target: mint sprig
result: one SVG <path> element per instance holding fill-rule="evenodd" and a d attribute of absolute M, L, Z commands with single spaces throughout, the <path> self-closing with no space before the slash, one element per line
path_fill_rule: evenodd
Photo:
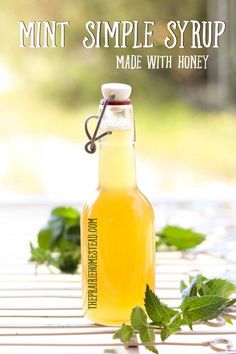
<path fill-rule="evenodd" d="M 80 213 L 75 209 L 71 207 L 57 207 L 52 210 L 47 224 L 39 231 L 37 237 L 38 244 L 36 247 L 30 242 L 31 260 L 33 261 L 38 265 L 42 264 L 51 265 L 66 273 L 74 273 L 77 269 L 80 262 Z"/>
<path fill-rule="evenodd" d="M 139 334 L 141 342 L 145 345 L 146 349 L 154 353 L 158 353 L 157 349 L 154 345 L 146 344 L 155 342 L 155 329 L 160 331 L 161 340 L 164 341 L 172 334 L 181 331 L 183 325 L 188 325 L 192 331 L 194 324 L 204 321 L 213 319 L 219 316 L 223 316 L 228 323 L 233 323 L 227 316 L 227 308 L 236 303 L 236 298 L 229 298 L 236 290 L 235 284 L 227 280 L 219 278 L 208 279 L 200 274 L 194 277 L 190 277 L 188 284 L 181 282 L 181 287 L 183 298 L 182 302 L 179 307 L 175 310 L 162 303 L 156 294 L 152 291 L 148 285 L 146 287 L 144 303 L 145 310 L 140 307 L 136 307 L 132 310 L 130 319 L 131 325 L 124 324 L 114 335 L 113 338 L 118 339 L 125 343 L 129 342 L 134 333 Z"/>

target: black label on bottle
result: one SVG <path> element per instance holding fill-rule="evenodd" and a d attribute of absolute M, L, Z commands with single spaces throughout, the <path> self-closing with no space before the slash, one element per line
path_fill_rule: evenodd
<path fill-rule="evenodd" d="M 97 218 L 89 218 L 88 221 L 88 309 L 96 309 L 97 307 L 97 254 L 97 240 L 98 236 L 97 229 Z"/>

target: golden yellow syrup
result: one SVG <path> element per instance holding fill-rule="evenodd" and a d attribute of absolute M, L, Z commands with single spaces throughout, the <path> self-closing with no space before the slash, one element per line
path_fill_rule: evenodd
<path fill-rule="evenodd" d="M 154 221 L 153 209 L 148 201 L 136 186 L 134 148 L 131 138 L 131 129 L 121 130 L 112 130 L 112 135 L 107 136 L 101 144 L 99 162 L 99 187 L 97 191 L 84 207 L 81 220 L 82 248 L 82 271 L 83 305 L 86 316 L 96 323 L 107 325 L 119 325 L 123 323 L 129 323 L 131 310 L 136 306 L 143 307 L 146 283 L 154 290 L 155 284 L 155 254 Z"/>

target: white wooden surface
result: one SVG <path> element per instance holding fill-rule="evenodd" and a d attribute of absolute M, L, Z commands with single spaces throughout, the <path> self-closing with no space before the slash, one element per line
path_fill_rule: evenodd
<path fill-rule="evenodd" d="M 92 324 L 83 317 L 81 306 L 81 274 L 71 275 L 60 274 L 54 269 L 49 269 L 43 266 L 39 267 L 36 274 L 34 265 L 28 262 L 29 254 L 29 240 L 35 240 L 37 231 L 47 219 L 51 205 L 1 205 L 0 210 L 0 223 L 1 227 L 0 244 L 0 354 L 31 354 L 116 353 L 146 353 L 145 349 L 141 346 L 126 348 L 118 341 L 111 339 L 116 327 L 105 327 Z M 178 287 L 180 279 L 186 279 L 189 274 L 198 270 L 209 276 L 219 275 L 223 273 L 232 279 L 236 279 L 235 254 L 236 250 L 235 243 L 236 230 L 235 205 L 218 203 L 183 203 L 161 202 L 157 209 L 159 228 L 167 222 L 194 227 L 209 234 L 208 242 L 200 248 L 203 253 L 195 252 L 187 257 L 180 253 L 158 253 L 156 269 L 157 275 L 156 290 L 158 295 L 169 305 L 175 307 L 181 302 Z M 235 338 L 236 326 L 227 325 L 219 326 L 215 322 L 215 326 L 209 326 L 205 324 L 195 326 L 194 333 L 186 327 L 182 333 L 171 336 L 164 345 L 159 345 L 159 354 L 166 353 L 203 353 L 215 352 L 208 344 L 218 338 L 233 342 L 233 347 L 229 353 L 236 353 L 236 343 Z M 160 339 L 157 333 L 155 342 L 159 343 Z M 221 350 L 227 350 L 225 343 Z"/>

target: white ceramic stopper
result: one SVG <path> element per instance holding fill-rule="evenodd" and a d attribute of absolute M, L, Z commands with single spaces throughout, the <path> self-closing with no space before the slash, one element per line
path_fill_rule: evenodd
<path fill-rule="evenodd" d="M 102 85 L 101 90 L 104 98 L 106 99 L 110 97 L 111 95 L 115 95 L 114 100 L 117 101 L 123 101 L 129 99 L 130 93 L 131 95 L 132 88 L 130 85 L 119 83 L 108 83 Z"/>

